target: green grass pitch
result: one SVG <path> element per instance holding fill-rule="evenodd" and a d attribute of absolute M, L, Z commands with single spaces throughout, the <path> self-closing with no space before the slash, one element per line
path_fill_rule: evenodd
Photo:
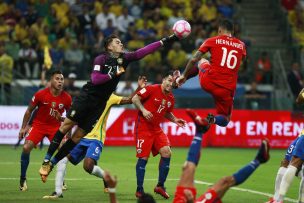
<path fill-rule="evenodd" d="M 0 148 L 0 203 L 11 203 L 54 202 L 54 200 L 43 200 L 42 196 L 49 194 L 54 191 L 54 180 L 55 168 L 46 183 L 42 183 L 38 174 L 38 170 L 46 152 L 46 147 L 41 151 L 36 149 L 32 151 L 27 175 L 29 191 L 23 192 L 19 191 L 20 161 L 20 157 L 22 146 L 15 150 L 10 146 L 1 145 Z M 203 193 L 208 186 L 202 182 L 213 183 L 223 176 L 230 175 L 252 160 L 256 153 L 256 149 L 203 148 L 199 165 L 196 175 L 198 194 Z M 267 194 L 272 194 L 273 192 L 275 177 L 281 160 L 286 150 L 271 150 L 271 160 L 264 165 L 261 165 L 253 175 L 246 182 L 235 189 L 231 189 L 225 196 L 223 200 L 226 203 L 243 203 L 248 202 L 253 203 L 264 202 L 268 199 Z M 136 160 L 134 147 L 104 147 L 99 164 L 104 169 L 108 169 L 114 174 L 118 176 L 117 196 L 120 202 L 125 203 L 136 202 L 135 195 L 136 183 L 135 168 Z M 56 202 L 99 203 L 108 202 L 108 195 L 103 193 L 103 184 L 101 180 L 86 173 L 82 168 L 82 162 L 78 166 L 68 165 L 67 170 L 66 182 L 68 186 L 68 190 L 63 193 L 64 198 L 59 200 L 55 200 Z M 169 200 L 162 199 L 162 197 L 155 195 L 157 202 L 172 202 L 175 188 L 181 172 L 181 167 L 185 160 L 188 148 L 172 148 L 173 152 L 170 171 L 166 185 L 168 192 L 171 196 Z M 146 192 L 152 193 L 158 177 L 158 165 L 159 157 L 151 157 L 147 165 L 144 186 Z M 287 196 L 293 199 L 297 199 L 299 182 L 298 178 L 296 178 Z M 249 191 L 238 190 L 239 188 L 251 190 Z M 284 202 L 297 202 L 292 200 Z"/>

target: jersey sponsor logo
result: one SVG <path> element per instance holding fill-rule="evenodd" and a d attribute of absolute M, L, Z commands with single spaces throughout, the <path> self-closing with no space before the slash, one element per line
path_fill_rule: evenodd
<path fill-rule="evenodd" d="M 139 90 L 140 94 L 144 94 L 146 92 L 146 88 L 141 89 L 140 92 Z"/>
<path fill-rule="evenodd" d="M 167 104 L 168 108 L 170 108 L 171 104 L 171 102 L 169 100 Z"/>
<path fill-rule="evenodd" d="M 52 102 L 51 104 L 53 109 L 54 107 L 55 109 L 56 103 L 56 102 Z"/>
<path fill-rule="evenodd" d="M 138 154 L 142 153 L 142 149 L 137 149 L 137 154 Z"/>
<path fill-rule="evenodd" d="M 165 106 L 166 102 L 166 100 L 164 98 L 162 101 L 162 105 Z"/>
<path fill-rule="evenodd" d="M 100 71 L 100 65 L 95 65 L 93 70 L 98 71 Z"/>
<path fill-rule="evenodd" d="M 118 58 L 117 61 L 117 62 L 120 66 L 123 62 L 123 58 Z"/>
<path fill-rule="evenodd" d="M 58 105 L 60 110 L 61 109 L 64 107 L 64 106 L 65 105 L 61 103 Z"/>

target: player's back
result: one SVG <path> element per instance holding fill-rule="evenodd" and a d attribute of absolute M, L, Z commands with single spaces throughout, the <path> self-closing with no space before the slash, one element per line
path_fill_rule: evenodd
<path fill-rule="evenodd" d="M 246 56 L 246 51 L 245 46 L 243 42 L 236 38 L 225 35 L 221 35 L 215 37 L 209 38 L 203 43 L 199 49 L 199 51 L 205 53 L 209 51 L 211 55 L 210 63 L 211 65 L 210 76 L 216 78 L 218 81 L 219 85 L 232 89 L 235 88 L 237 80 L 237 73 L 243 58 Z"/>

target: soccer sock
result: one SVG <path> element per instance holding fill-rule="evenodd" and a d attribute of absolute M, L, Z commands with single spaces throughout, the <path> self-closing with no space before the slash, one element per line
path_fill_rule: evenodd
<path fill-rule="evenodd" d="M 56 151 L 60 144 L 65 134 L 61 132 L 58 130 L 55 135 L 52 141 L 51 142 L 46 155 L 45 158 L 45 160 L 50 160 L 54 153 Z"/>
<path fill-rule="evenodd" d="M 302 176 L 299 188 L 299 203 L 304 203 L 304 179 Z M 302 172 L 302 169 L 301 170 Z"/>
<path fill-rule="evenodd" d="M 104 174 L 104 170 L 103 170 L 98 166 L 96 165 L 95 164 L 91 173 L 91 175 L 93 175 L 100 178 L 103 178 Z"/>
<path fill-rule="evenodd" d="M 297 168 L 291 165 L 289 165 L 282 179 L 282 180 L 279 191 L 279 198 L 275 200 L 279 201 L 283 201 L 284 197 L 286 194 L 292 182 L 297 171 Z"/>
<path fill-rule="evenodd" d="M 244 182 L 256 169 L 260 164 L 259 161 L 255 160 L 254 160 L 247 165 L 238 171 L 237 173 L 233 174 L 234 180 L 235 178 L 235 186 L 240 184 Z"/>
<path fill-rule="evenodd" d="M 66 167 L 68 162 L 68 158 L 66 157 L 64 158 L 60 161 L 58 163 L 57 167 L 57 171 L 55 181 L 55 191 L 57 195 L 61 195 L 62 193 L 62 187 L 65 175 Z"/>
<path fill-rule="evenodd" d="M 282 167 L 280 167 L 277 174 L 275 182 L 275 190 L 274 197 L 272 198 L 276 199 L 279 198 L 279 194 L 280 186 L 282 179 L 282 178 L 284 175 L 287 169 L 288 168 Z"/>
<path fill-rule="evenodd" d="M 26 177 L 26 172 L 29 164 L 30 154 L 31 153 L 26 153 L 22 152 L 21 157 L 21 179 L 25 179 Z"/>
<path fill-rule="evenodd" d="M 136 169 L 137 183 L 137 191 L 143 191 L 143 185 L 145 173 L 145 169 L 147 162 L 148 161 L 140 158 L 139 158 L 136 165 Z"/>
<path fill-rule="evenodd" d="M 51 160 L 52 164 L 55 165 L 62 159 L 69 154 L 69 153 L 77 144 L 78 143 L 74 143 L 72 139 L 68 139 L 63 145 L 57 153 Z"/>
<path fill-rule="evenodd" d="M 202 139 L 202 135 L 204 134 L 197 132 L 194 137 L 190 146 L 188 153 L 187 161 L 192 162 L 196 165 L 198 164 L 200 157 L 201 145 Z"/>
<path fill-rule="evenodd" d="M 165 182 L 169 172 L 170 166 L 170 162 L 171 158 L 169 157 L 170 158 L 161 157 L 159 164 L 159 175 L 158 182 L 157 186 L 164 186 L 164 182 Z"/>
<path fill-rule="evenodd" d="M 216 115 L 215 118 L 215 124 L 220 125 L 218 126 L 226 127 L 227 126 L 229 122 L 226 117 L 227 116 L 221 115 Z"/>

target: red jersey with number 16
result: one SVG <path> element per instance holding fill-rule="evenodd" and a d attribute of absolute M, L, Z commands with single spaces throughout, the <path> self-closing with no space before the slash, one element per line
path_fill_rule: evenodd
<path fill-rule="evenodd" d="M 61 122 L 55 119 L 54 114 L 55 109 L 57 111 L 62 115 L 63 112 L 68 110 L 70 108 L 72 100 L 70 95 L 66 92 L 62 91 L 60 95 L 56 96 L 53 96 L 50 90 L 50 88 L 46 88 L 37 92 L 36 92 L 32 99 L 31 104 L 33 106 L 38 106 L 38 110 L 34 118 L 33 122 L 33 126 L 39 127 L 50 128 L 57 128 L 60 126 Z"/>
<path fill-rule="evenodd" d="M 161 121 L 163 121 L 165 113 L 168 112 L 172 112 L 172 111 L 174 107 L 174 97 L 172 93 L 170 93 L 166 95 L 162 92 L 161 85 L 157 84 L 155 85 L 150 85 L 142 89 L 138 92 L 137 91 L 137 95 L 141 97 L 141 101 L 144 107 L 153 114 L 153 117 L 151 121 L 146 120 L 143 116 L 141 112 L 139 110 L 139 115 L 137 120 L 136 122 L 136 126 L 137 130 L 144 131 L 142 130 L 155 131 L 161 130 L 160 125 Z"/>
<path fill-rule="evenodd" d="M 210 38 L 209 38 L 200 46 L 199 51 L 203 53 L 210 52 L 211 56 L 210 62 L 211 66 L 208 73 L 208 77 L 213 80 L 215 84 L 226 88 L 231 90 L 235 90 L 237 81 L 237 73 L 241 63 L 242 59 L 246 56 L 246 52 L 245 45 L 243 42 L 236 38 L 225 35 L 222 35 Z"/>

